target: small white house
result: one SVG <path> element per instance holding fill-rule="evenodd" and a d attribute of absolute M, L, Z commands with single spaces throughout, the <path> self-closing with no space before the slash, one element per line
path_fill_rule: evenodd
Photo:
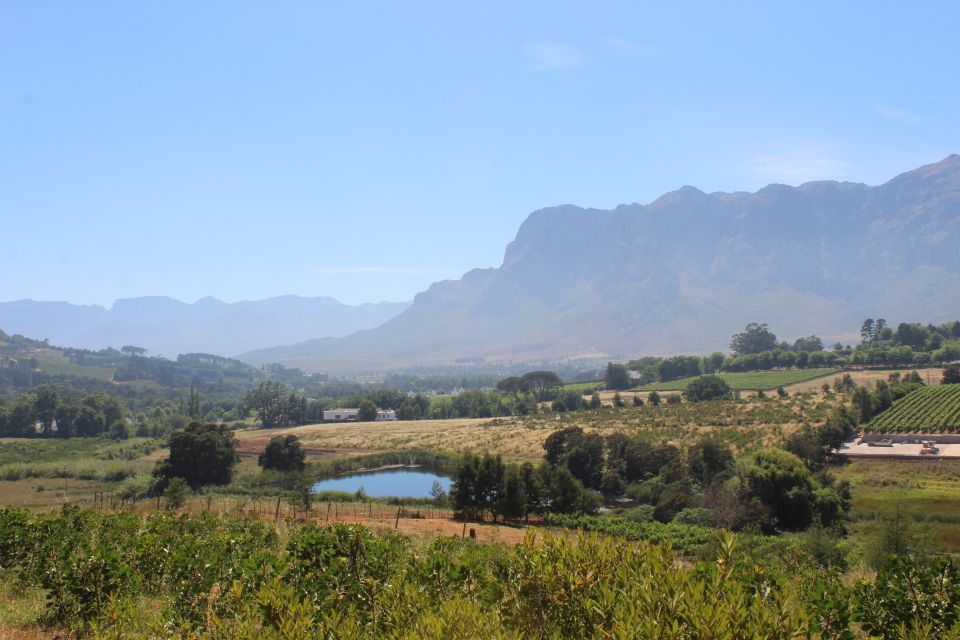
<path fill-rule="evenodd" d="M 397 420 L 396 412 L 392 409 L 382 410 L 381 408 L 377 413 L 376 421 L 393 421 Z"/>
<path fill-rule="evenodd" d="M 329 410 L 324 410 L 323 415 L 323 421 L 356 421 L 358 418 L 359 408 L 337 408 Z"/>

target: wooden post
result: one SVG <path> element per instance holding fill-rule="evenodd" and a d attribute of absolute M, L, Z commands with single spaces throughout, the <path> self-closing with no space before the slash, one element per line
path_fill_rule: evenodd
<path fill-rule="evenodd" d="M 330 512 L 331 508 L 331 504 L 332 503 L 328 502 L 328 507 L 326 513 L 325 519 L 325 523 L 328 523 L 329 521 Z"/>
<path fill-rule="evenodd" d="M 461 538 L 464 539 L 466 534 L 466 529 L 467 521 L 466 514 L 464 514 L 463 529 L 462 533 Z"/>
<path fill-rule="evenodd" d="M 282 497 L 278 496 L 275 511 L 275 521 L 278 521 L 279 519 L 280 506 L 281 498 Z"/>
<path fill-rule="evenodd" d="M 398 507 L 395 525 L 395 531 L 398 527 L 399 519 L 400 517 L 401 509 Z"/>

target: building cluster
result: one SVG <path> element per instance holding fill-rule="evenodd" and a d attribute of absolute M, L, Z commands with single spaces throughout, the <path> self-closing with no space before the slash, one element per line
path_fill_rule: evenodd
<path fill-rule="evenodd" d="M 333 422 L 346 422 L 357 421 L 359 418 L 359 408 L 336 408 L 323 411 L 323 420 Z M 397 420 L 396 412 L 392 409 L 378 409 L 375 421 L 393 421 Z"/>

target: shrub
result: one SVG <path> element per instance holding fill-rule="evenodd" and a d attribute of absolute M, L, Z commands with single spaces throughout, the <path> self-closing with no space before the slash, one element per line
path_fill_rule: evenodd
<path fill-rule="evenodd" d="M 174 510 L 182 508 L 186 501 L 187 492 L 189 491 L 189 486 L 183 478 L 176 477 L 169 481 L 163 493 L 165 506 L 167 510 Z"/>
<path fill-rule="evenodd" d="M 697 378 L 687 386 L 683 393 L 683 397 L 690 402 L 697 402 L 724 399 L 729 399 L 731 396 L 731 389 L 724 379 L 717 375 L 705 375 Z"/>
<path fill-rule="evenodd" d="M 694 525 L 704 527 L 712 527 L 716 525 L 712 510 L 700 507 L 689 507 L 681 510 L 674 516 L 672 522 L 683 525 Z"/>
<path fill-rule="evenodd" d="M 271 469 L 279 471 L 302 471 L 305 467 L 306 453 L 296 435 L 282 435 L 272 438 L 266 448 L 258 457 L 258 465 L 264 469 Z"/>

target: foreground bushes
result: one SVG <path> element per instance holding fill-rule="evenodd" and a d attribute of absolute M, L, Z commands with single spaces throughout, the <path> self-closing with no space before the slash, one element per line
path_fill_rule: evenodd
<path fill-rule="evenodd" d="M 444 537 L 433 542 L 349 525 L 286 527 L 220 516 L 105 515 L 69 508 L 51 515 L 0 508 L 0 577 L 21 587 L 42 587 L 47 593 L 46 623 L 105 638 L 164 637 L 207 638 L 703 638 L 854 638 L 862 619 L 864 629 L 878 638 L 957 637 L 958 570 L 946 560 L 927 567 L 904 559 L 893 563 L 873 581 L 847 587 L 836 573 L 794 564 L 787 571 L 741 562 L 732 533 L 713 538 L 710 560 L 681 562 L 670 548 L 587 533 L 576 536 L 533 533 L 516 549 Z"/>

